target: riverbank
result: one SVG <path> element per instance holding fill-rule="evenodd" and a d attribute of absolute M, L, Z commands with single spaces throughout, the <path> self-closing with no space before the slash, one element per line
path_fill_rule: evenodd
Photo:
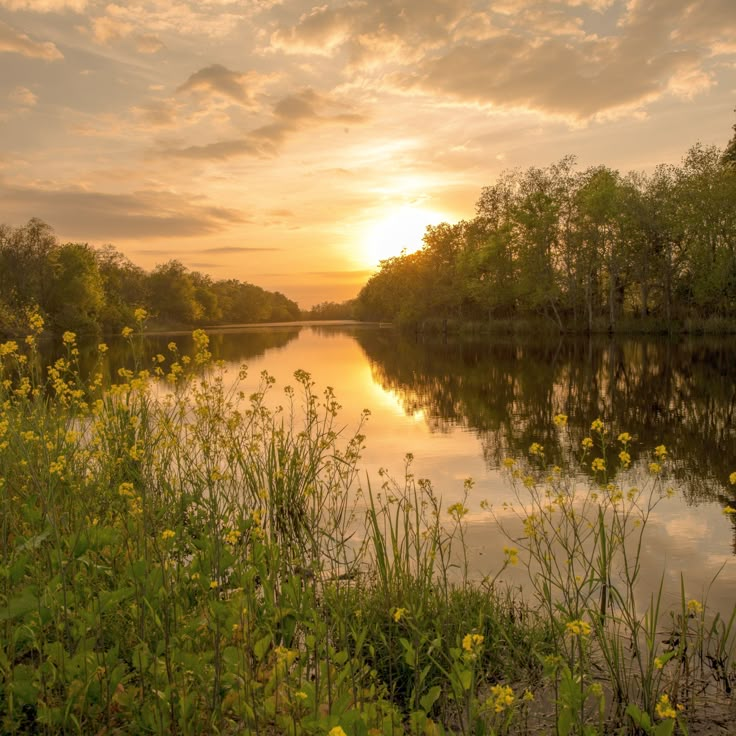
<path fill-rule="evenodd" d="M 505 318 L 485 320 L 464 320 L 435 318 L 401 322 L 396 325 L 405 333 L 426 334 L 488 335 L 527 335 L 542 334 L 550 336 L 557 335 L 614 335 L 618 336 L 653 335 L 736 335 L 736 321 L 727 318 L 713 317 L 705 319 L 688 318 L 683 320 L 669 321 L 652 318 L 621 318 L 612 329 L 606 321 L 595 321 L 591 327 L 569 323 L 559 324 L 548 316 L 540 316 L 536 318 Z"/>
<path fill-rule="evenodd" d="M 0 664 L 3 730 L 9 733 L 95 732 L 360 734 L 537 733 L 567 727 L 597 733 L 644 728 L 647 718 L 657 734 L 700 723 L 732 703 L 734 620 L 714 615 L 705 600 L 686 594 L 667 612 L 657 592 L 642 609 L 635 600 L 641 545 L 652 509 L 668 501 L 668 448 L 651 447 L 649 463 L 636 487 L 619 485 L 607 468 L 627 461 L 630 438 L 597 421 L 579 453 L 595 473 L 583 489 L 571 468 L 552 466 L 540 444 L 531 445 L 526 461 L 508 459 L 506 471 L 519 502 L 499 516 L 502 563 L 480 581 L 469 574 L 468 497 L 445 508 L 428 481 L 380 474 L 368 480 L 359 471 L 364 436 L 361 424 L 346 434 L 332 390 L 322 394 L 302 371 L 282 410 L 267 408 L 271 380 L 245 399 L 211 362 L 207 335 L 194 332 L 192 353 L 158 363 L 168 394 L 154 387 L 156 370 L 124 369 L 110 386 L 93 373 L 84 381 L 75 368 L 76 338 L 65 335 L 66 356 L 46 375 L 35 371 L 32 334 L 28 354 L 8 342 L 2 346 L 0 498 L 3 507 L 0 621 L 5 646 Z M 504 584 L 516 570 L 524 572 L 524 594 Z M 553 427 L 566 442 L 567 417 L 557 415 Z M 500 518 L 513 512 L 523 535 Z"/>

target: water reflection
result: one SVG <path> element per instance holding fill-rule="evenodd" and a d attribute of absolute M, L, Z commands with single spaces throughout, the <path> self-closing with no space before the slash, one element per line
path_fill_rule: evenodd
<path fill-rule="evenodd" d="M 118 336 L 103 339 L 108 349 L 104 355 L 100 355 L 97 340 L 81 339 L 79 343 L 79 363 L 81 376 L 88 376 L 95 370 L 101 370 L 106 381 L 115 380 L 117 370 L 122 367 L 131 370 L 151 367 L 154 363 L 153 357 L 159 354 L 164 356 L 167 362 L 176 359 L 169 346 L 173 342 L 179 355 L 191 355 L 194 351 L 194 344 L 190 333 L 177 333 L 134 335 L 129 340 Z M 286 326 L 277 328 L 263 328 L 241 329 L 235 332 L 226 329 L 209 331 L 210 349 L 215 359 L 239 365 L 260 357 L 268 352 L 281 350 L 298 337 L 302 326 Z M 47 365 L 53 363 L 57 358 L 67 355 L 59 340 L 42 342 L 39 347 L 42 362 Z"/>
<path fill-rule="evenodd" d="M 598 416 L 637 438 L 631 453 L 635 462 L 637 448 L 648 453 L 655 444 L 665 443 L 674 461 L 674 471 L 688 503 L 715 501 L 734 504 L 733 491 L 727 477 L 735 469 L 736 347 L 729 340 L 695 339 L 677 341 L 644 339 L 613 340 L 605 339 L 446 341 L 439 339 L 405 340 L 383 331 L 355 333 L 371 364 L 373 378 L 383 387 L 399 395 L 406 412 L 411 415 L 422 410 L 432 431 L 445 431 L 459 424 L 475 432 L 481 441 L 488 466 L 497 468 L 504 457 L 525 455 L 532 441 L 543 443 L 549 462 L 560 462 L 563 454 L 559 433 L 554 429 L 553 418 L 558 412 L 570 416 L 570 430 L 575 446 L 589 433 L 590 423 Z"/>
<path fill-rule="evenodd" d="M 734 413 L 736 401 L 736 345 L 727 340 L 588 340 L 496 339 L 478 340 L 406 339 L 392 330 L 363 327 L 279 327 L 209 333 L 213 358 L 225 361 L 234 376 L 242 363 L 249 365 L 247 392 L 256 388 L 262 369 L 277 377 L 274 401 L 279 401 L 281 387 L 293 382 L 293 372 L 299 368 L 312 372 L 318 390 L 332 385 L 343 408 L 339 416 L 351 428 L 365 408 L 373 412 L 366 429 L 368 439 L 363 461 L 364 473 L 376 483 L 380 466 L 401 476 L 404 452 L 414 452 L 416 476 L 430 478 L 447 506 L 461 499 L 463 480 L 470 476 L 476 480 L 476 496 L 469 520 L 478 521 L 477 562 L 483 568 L 490 562 L 488 517 L 477 508 L 480 498 L 498 504 L 509 497 L 508 480 L 497 470 L 504 457 L 525 457 L 532 442 L 543 443 L 549 463 L 575 463 L 552 420 L 557 412 L 568 414 L 571 444 L 576 448 L 589 431 L 591 421 L 599 416 L 636 437 L 631 453 L 633 462 L 648 463 L 654 446 L 662 442 L 669 448 L 680 498 L 663 507 L 655 531 L 670 541 L 653 549 L 672 556 L 677 570 L 695 569 L 697 575 L 711 575 L 736 546 L 736 519 L 723 517 L 722 508 L 736 503 L 728 477 L 736 468 Z M 148 335 L 144 342 L 112 340 L 102 368 L 108 377 L 119 367 L 152 367 L 151 357 L 160 352 L 169 361 L 168 343 L 174 340 L 181 354 L 192 353 L 191 335 Z M 80 346 L 83 371 L 93 368 L 98 357 L 96 344 Z M 617 448 L 607 458 L 610 471 L 616 474 Z M 63 352 L 60 346 L 47 349 L 49 359 Z M 490 546 L 499 551 L 503 545 L 496 534 Z M 590 473 L 589 464 L 576 464 L 581 473 Z"/>

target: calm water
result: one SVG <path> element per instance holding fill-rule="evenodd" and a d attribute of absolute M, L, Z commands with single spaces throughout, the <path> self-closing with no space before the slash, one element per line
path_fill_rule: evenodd
<path fill-rule="evenodd" d="M 348 428 L 356 426 L 362 409 L 370 409 L 363 466 L 376 488 L 381 466 L 401 478 L 406 453 L 412 453 L 414 475 L 429 478 L 446 506 L 462 499 L 464 478 L 476 481 L 468 503 L 473 571 L 480 576 L 497 569 L 506 541 L 480 502 L 485 499 L 500 511 L 502 502 L 514 500 L 510 484 L 499 467 L 504 457 L 525 457 L 531 442 L 543 443 L 550 463 L 573 462 L 551 420 L 559 411 L 569 416 L 569 437 L 576 448 L 596 417 L 601 416 L 618 431 L 627 430 L 636 439 L 631 452 L 634 466 L 648 464 L 654 445 L 665 443 L 670 453 L 677 496 L 662 503 L 653 513 L 645 540 L 645 587 L 656 588 L 662 573 L 671 603 L 684 574 L 688 597 L 702 598 L 715 573 L 725 564 L 709 594 L 709 600 L 723 610 L 736 603 L 735 520 L 721 511 L 728 504 L 736 507 L 736 488 L 728 483 L 728 475 L 736 469 L 736 345 L 733 339 L 566 339 L 562 340 L 493 338 L 474 340 L 431 338 L 407 339 L 390 329 L 358 326 L 299 326 L 211 332 L 211 352 L 236 368 L 245 362 L 249 368 L 249 385 L 255 389 L 262 369 L 277 377 L 277 391 L 292 381 L 295 369 L 308 370 L 319 388 L 332 385 L 342 406 L 341 419 Z M 148 337 L 150 353 L 161 352 L 172 338 L 186 351 L 188 337 Z"/>

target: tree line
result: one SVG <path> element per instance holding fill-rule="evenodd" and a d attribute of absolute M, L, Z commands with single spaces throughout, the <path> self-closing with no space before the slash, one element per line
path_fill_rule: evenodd
<path fill-rule="evenodd" d="M 26 328 L 26 313 L 30 307 L 39 307 L 52 329 L 82 332 L 116 332 L 133 322 L 135 308 L 144 307 L 156 323 L 169 327 L 251 322 L 292 321 L 300 318 L 299 306 L 279 292 L 271 292 L 252 284 L 234 279 L 214 280 L 208 275 L 189 270 L 178 260 L 170 260 L 147 273 L 110 245 L 97 249 L 83 243 L 60 243 L 49 225 L 35 218 L 19 228 L 0 224 L 0 333 L 20 333 Z"/>
<path fill-rule="evenodd" d="M 482 189 L 473 220 L 427 227 L 420 250 L 384 260 L 359 294 L 355 308 L 359 318 L 420 324 L 429 320 L 485 321 L 546 318 L 561 330 L 585 331 L 634 329 L 646 325 L 672 329 L 692 321 L 736 320 L 736 125 L 735 134 L 725 150 L 697 144 L 690 149 L 679 165 L 660 164 L 651 174 L 632 172 L 625 174 L 605 166 L 594 166 L 579 172 L 571 155 L 545 168 L 505 171 L 495 184 Z"/>

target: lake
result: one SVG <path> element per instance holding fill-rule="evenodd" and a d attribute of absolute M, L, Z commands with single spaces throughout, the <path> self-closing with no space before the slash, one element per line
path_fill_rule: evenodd
<path fill-rule="evenodd" d="M 481 502 L 487 501 L 515 534 L 522 532 L 502 506 L 515 498 L 502 460 L 511 457 L 523 462 L 533 441 L 544 445 L 546 462 L 573 467 L 581 483 L 592 477 L 589 460 L 583 464 L 576 455 L 592 421 L 600 416 L 612 429 L 613 438 L 624 429 L 632 435 L 632 471 L 645 475 L 655 446 L 665 444 L 674 496 L 658 505 L 650 519 L 644 544 L 643 591 L 655 591 L 664 574 L 666 604 L 676 602 L 683 573 L 688 598 L 705 599 L 724 612 L 734 604 L 736 518 L 722 513 L 727 504 L 736 507 L 736 487 L 729 484 L 729 474 L 736 470 L 736 346 L 732 338 L 607 338 L 487 337 L 480 339 L 404 336 L 392 329 L 371 325 L 307 325 L 211 330 L 211 352 L 236 372 L 241 363 L 248 364 L 247 390 L 254 390 L 264 369 L 276 378 L 275 401 L 298 368 L 310 372 L 318 390 L 331 385 L 342 407 L 340 417 L 348 430 L 357 425 L 363 409 L 370 409 L 362 467 L 376 489 L 380 484 L 378 468 L 387 468 L 394 477 L 403 477 L 406 453 L 413 453 L 412 472 L 418 477 L 430 479 L 445 507 L 463 499 L 464 479 L 473 478 L 474 486 L 467 501 L 471 569 L 477 577 L 492 573 L 501 564 L 503 546 L 509 543 Z M 145 352 L 166 354 L 166 343 L 175 339 L 183 352 L 190 349 L 189 336 L 147 336 Z M 508 583 L 523 585 L 521 570 L 509 568 Z M 552 420 L 558 412 L 569 416 L 568 426 L 561 431 Z M 110 350 L 112 365 L 120 365 L 119 344 Z"/>

